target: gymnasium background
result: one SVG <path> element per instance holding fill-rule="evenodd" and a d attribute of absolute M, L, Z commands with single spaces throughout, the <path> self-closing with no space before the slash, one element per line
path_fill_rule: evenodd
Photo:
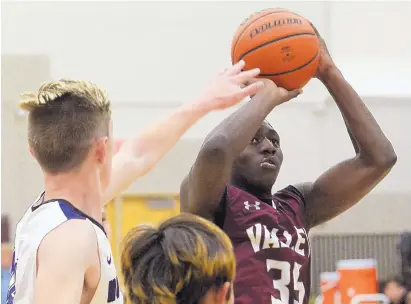
<path fill-rule="evenodd" d="M 7 253 L 13 240 L 15 225 L 27 207 L 42 189 L 42 178 L 35 162 L 29 155 L 26 139 L 26 117 L 16 109 L 20 92 L 27 90 L 35 90 L 42 81 L 63 78 L 86 79 L 106 88 L 113 103 L 114 136 L 119 140 L 131 137 L 144 127 L 162 117 L 190 98 L 196 96 L 211 76 L 230 63 L 231 38 L 240 22 L 252 13 L 267 7 L 286 7 L 312 20 L 327 42 L 330 52 L 345 76 L 360 94 L 393 144 L 398 156 L 398 163 L 388 177 L 357 206 L 340 217 L 312 230 L 313 264 L 313 291 L 318 292 L 318 274 L 322 271 L 333 270 L 335 261 L 341 258 L 378 258 L 379 277 L 385 278 L 398 272 L 397 237 L 400 232 L 411 229 L 411 141 L 410 137 L 411 127 L 411 42 L 407 30 L 411 28 L 411 2 L 405 2 L 223 2 L 31 2 L 2 2 L 2 105 L 2 193 L 1 197 L 3 269 L 8 267 Z M 281 135 L 285 158 L 282 170 L 275 188 L 279 188 L 291 183 L 312 180 L 333 164 L 353 154 L 353 149 L 338 110 L 318 81 L 312 80 L 299 99 L 277 109 L 268 118 Z M 206 134 L 234 109 L 209 115 L 194 126 L 152 172 L 139 180 L 107 207 L 113 233 L 111 242 L 116 256 L 120 241 L 129 228 L 141 223 L 156 223 L 179 212 L 178 190 L 180 182 L 192 164 Z"/>

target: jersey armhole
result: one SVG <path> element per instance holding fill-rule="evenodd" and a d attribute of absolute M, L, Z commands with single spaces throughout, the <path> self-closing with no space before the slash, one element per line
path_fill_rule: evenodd
<path fill-rule="evenodd" d="M 297 200 L 300 205 L 301 210 L 301 214 L 304 225 L 307 232 L 308 233 L 310 229 L 307 225 L 306 212 L 305 214 L 306 205 L 306 201 L 303 193 L 296 187 L 292 185 L 288 185 L 284 190 L 285 190 Z"/>
<path fill-rule="evenodd" d="M 299 201 L 301 202 L 303 207 L 305 208 L 306 204 L 305 198 L 303 194 L 294 186 L 292 185 L 290 185 L 285 188 L 285 190 L 286 190 L 297 196 Z"/>
<path fill-rule="evenodd" d="M 223 230 L 226 214 L 227 194 L 228 191 L 227 186 L 225 186 L 224 191 L 219 203 L 219 206 L 215 213 L 214 218 L 214 222 L 219 228 Z"/>
<path fill-rule="evenodd" d="M 37 278 L 39 262 L 38 259 L 38 255 L 40 247 L 44 240 L 49 234 L 70 221 L 77 220 L 82 220 L 87 221 L 87 219 L 85 218 L 77 217 L 75 218 L 70 218 L 60 223 L 50 230 L 44 235 L 43 235 L 41 239 L 39 239 L 38 245 L 35 251 L 34 264 L 35 262 L 34 272 L 35 278 Z M 97 233 L 91 221 L 88 221 L 89 225 L 91 225 L 91 230 L 92 228 L 94 233 L 93 235 L 95 238 L 97 249 L 98 257 L 100 260 L 99 245 L 99 241 Z M 87 270 L 86 268 L 85 273 Z"/>

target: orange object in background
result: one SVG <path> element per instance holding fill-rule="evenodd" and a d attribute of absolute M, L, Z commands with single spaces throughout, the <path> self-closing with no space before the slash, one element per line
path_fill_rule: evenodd
<path fill-rule="evenodd" d="M 320 285 L 322 297 L 322 303 L 325 304 L 334 304 L 336 303 L 336 299 L 338 296 L 338 288 L 339 274 L 336 272 L 324 272 L 320 274 Z"/>
<path fill-rule="evenodd" d="M 337 263 L 337 271 L 339 275 L 338 289 L 339 289 L 341 297 L 341 304 L 350 304 L 353 297 L 362 294 L 376 294 L 378 289 L 377 284 L 378 284 L 377 279 L 376 260 L 370 259 L 360 259 L 354 260 L 342 260 Z M 369 303 L 377 303 L 375 302 L 366 302 Z"/>
<path fill-rule="evenodd" d="M 113 150 L 113 154 L 116 154 L 120 148 L 124 141 L 124 139 L 118 139 L 114 140 Z"/>

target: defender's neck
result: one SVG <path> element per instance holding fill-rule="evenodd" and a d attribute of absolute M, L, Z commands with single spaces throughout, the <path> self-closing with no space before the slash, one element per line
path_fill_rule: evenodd
<path fill-rule="evenodd" d="M 57 199 L 64 199 L 71 203 L 72 205 L 86 214 L 100 222 L 102 221 L 101 206 L 102 192 L 101 185 L 98 174 L 95 172 L 85 172 L 77 171 L 79 172 L 74 172 L 58 174 L 55 175 L 45 174 L 45 195 L 44 200 Z"/>

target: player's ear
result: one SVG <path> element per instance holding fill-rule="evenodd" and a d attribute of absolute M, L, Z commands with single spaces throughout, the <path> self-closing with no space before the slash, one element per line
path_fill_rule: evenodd
<path fill-rule="evenodd" d="M 234 304 L 234 287 L 232 281 L 231 283 L 227 282 L 224 284 L 229 286 L 228 287 L 226 295 L 226 303 L 229 304 Z"/>
<path fill-rule="evenodd" d="M 35 157 L 34 151 L 31 146 L 30 148 L 29 146 L 29 151 L 32 156 Z"/>
<path fill-rule="evenodd" d="M 216 290 L 215 295 L 215 303 L 222 304 L 229 304 L 234 303 L 234 299 L 233 292 L 232 284 L 229 282 L 225 282 L 221 287 Z"/>
<path fill-rule="evenodd" d="M 95 147 L 95 151 L 98 163 L 101 164 L 105 164 L 107 161 L 107 157 L 111 157 L 110 150 L 113 148 L 109 145 L 111 144 L 109 138 L 105 136 L 96 139 Z"/>

